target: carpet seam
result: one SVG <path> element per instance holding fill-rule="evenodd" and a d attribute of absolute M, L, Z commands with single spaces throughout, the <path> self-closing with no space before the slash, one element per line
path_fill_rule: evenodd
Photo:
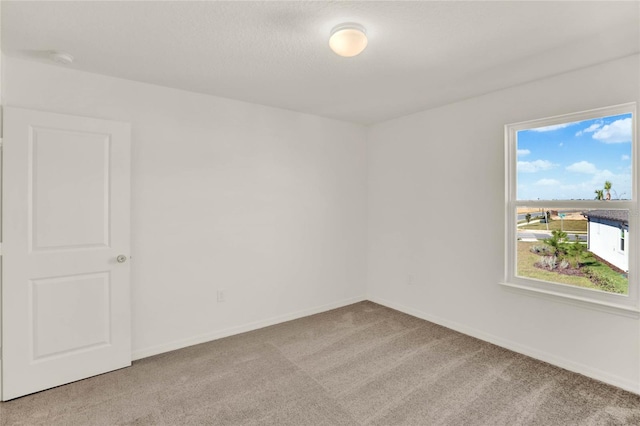
<path fill-rule="evenodd" d="M 354 418 L 353 414 L 333 395 L 317 380 L 309 373 L 294 361 L 285 355 L 276 345 L 271 342 L 266 342 L 272 346 L 288 361 L 307 377 L 309 378 L 321 388 L 325 394 L 327 396 L 337 404 L 349 417 L 352 420 L 357 424 L 361 426 L 365 426 Z"/>

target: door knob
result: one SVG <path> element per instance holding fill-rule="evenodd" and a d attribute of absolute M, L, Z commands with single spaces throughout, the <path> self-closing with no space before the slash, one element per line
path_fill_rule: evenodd
<path fill-rule="evenodd" d="M 127 256 L 120 254 L 122 255 L 118 255 L 116 259 L 118 263 L 122 263 L 126 262 L 127 258 Z"/>

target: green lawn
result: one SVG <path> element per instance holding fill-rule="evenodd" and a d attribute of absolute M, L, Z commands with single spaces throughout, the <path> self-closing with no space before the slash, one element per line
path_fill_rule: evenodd
<path fill-rule="evenodd" d="M 566 232 L 587 232 L 587 220 L 564 220 L 562 226 L 562 230 Z M 547 230 L 547 224 L 538 222 L 518 227 L 518 229 L 541 230 Z M 553 220 L 549 222 L 549 230 L 561 230 L 561 220 Z"/>
<path fill-rule="evenodd" d="M 538 268 L 533 265 L 539 260 L 540 256 L 531 252 L 530 249 L 533 245 L 540 245 L 545 244 L 540 241 L 536 242 L 527 242 L 519 241 L 517 252 L 517 275 L 520 276 L 552 282 L 565 284 L 594 289 L 601 290 L 604 289 L 595 284 L 587 277 L 566 275 Z M 628 294 L 628 280 L 615 271 L 603 264 L 593 260 L 588 265 L 597 275 L 607 277 L 612 284 L 608 291 L 613 291 L 624 294 Z"/>
<path fill-rule="evenodd" d="M 595 261 L 588 265 L 595 275 L 600 278 L 603 282 L 607 283 L 607 287 L 603 288 L 602 286 L 599 288 L 612 292 L 624 294 L 628 294 L 628 279 L 624 277 L 618 272 L 613 270 L 608 266 L 599 262 Z"/>

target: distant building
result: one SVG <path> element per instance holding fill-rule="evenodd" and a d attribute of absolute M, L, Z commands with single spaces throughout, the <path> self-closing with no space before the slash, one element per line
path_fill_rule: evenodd
<path fill-rule="evenodd" d="M 626 272 L 628 271 L 628 210 L 592 210 L 582 213 L 588 219 L 588 250 L 599 257 Z"/>

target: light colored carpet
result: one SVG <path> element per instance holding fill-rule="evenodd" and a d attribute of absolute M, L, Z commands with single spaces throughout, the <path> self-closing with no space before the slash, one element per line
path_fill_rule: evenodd
<path fill-rule="evenodd" d="M 357 304 L 248 333 L 144 359 L 127 368 L 0 404 L 1 425 L 114 425 L 118 424 L 199 425 L 574 425 L 640 424 L 640 397 L 370 302 Z"/>

